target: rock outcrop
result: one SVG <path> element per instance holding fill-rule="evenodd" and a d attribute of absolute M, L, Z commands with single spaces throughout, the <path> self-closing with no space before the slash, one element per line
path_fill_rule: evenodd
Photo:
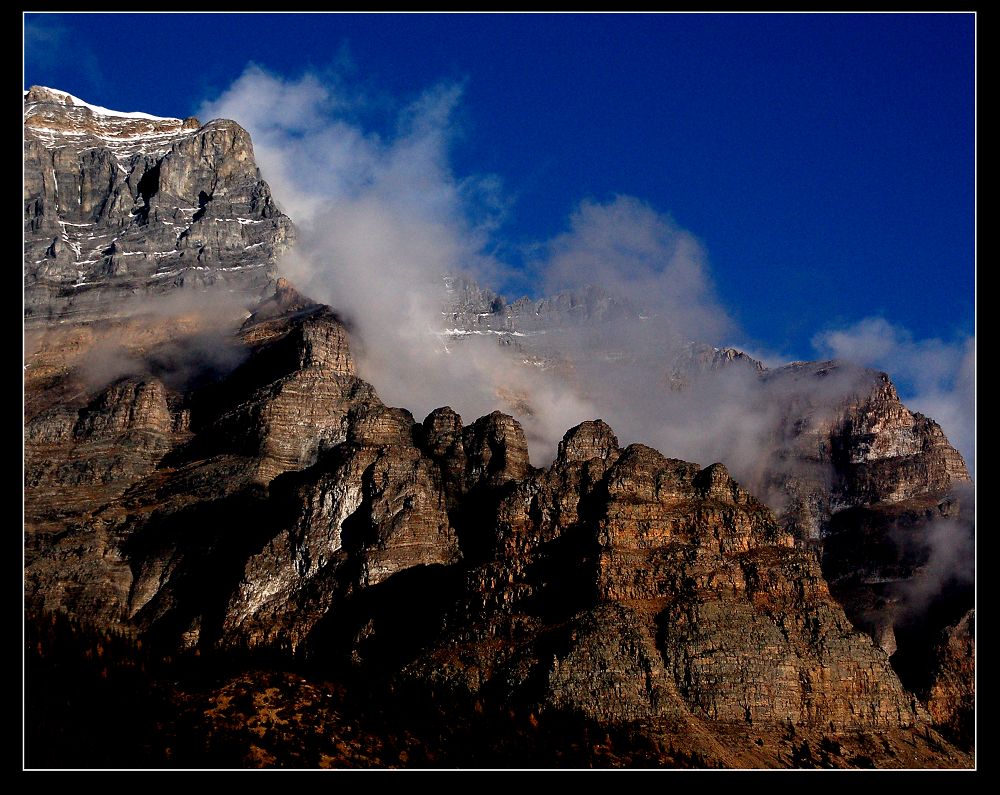
<path fill-rule="evenodd" d="M 553 467 L 520 482 L 499 504 L 492 556 L 467 573 L 465 602 L 457 630 L 407 669 L 409 674 L 476 698 L 502 697 L 540 714 L 548 710 L 569 712 L 603 725 L 648 721 L 661 726 L 692 719 L 753 726 L 862 727 L 911 725 L 926 718 L 898 683 L 885 655 L 853 628 L 830 595 L 818 567 L 775 522 L 772 514 L 731 479 L 720 464 L 706 468 L 666 458 L 646 446 L 632 445 L 622 451 L 609 428 L 598 420 L 568 431 Z"/>
<path fill-rule="evenodd" d="M 943 630 L 935 650 L 932 678 L 924 694 L 927 701 L 928 709 L 936 725 L 962 747 L 972 747 L 975 737 L 975 611 L 969 611 L 954 625 Z"/>
<path fill-rule="evenodd" d="M 666 393 L 683 391 L 699 380 L 710 395 L 718 378 L 740 372 L 744 377 L 739 386 L 746 394 L 744 409 L 765 416 L 770 425 L 762 436 L 775 442 L 774 449 L 762 451 L 753 486 L 782 514 L 782 520 L 802 540 L 821 540 L 834 513 L 845 508 L 943 496 L 952 488 L 971 481 L 965 463 L 932 419 L 906 409 L 888 375 L 839 361 L 799 362 L 771 369 L 747 354 L 732 347 L 714 347 L 697 342 L 657 338 L 659 360 L 650 364 L 662 370 L 661 385 Z M 603 289 L 592 287 L 535 300 L 524 298 L 512 301 L 459 276 L 446 277 L 443 302 L 447 328 L 456 339 L 471 334 L 493 334 L 532 364 L 546 368 L 573 367 L 573 357 L 600 358 L 610 379 L 618 363 L 635 364 L 642 351 L 593 348 L 589 340 L 601 340 L 606 345 L 629 334 L 588 337 L 588 347 L 582 352 L 573 347 L 572 330 L 633 327 L 633 337 L 647 318 L 641 309 Z"/>
<path fill-rule="evenodd" d="M 120 379 L 76 410 L 54 407 L 29 421 L 27 602 L 34 613 L 63 612 L 90 624 L 126 632 L 156 649 L 214 654 L 246 650 L 298 657 L 409 693 L 432 694 L 439 705 L 532 715 L 548 726 L 563 721 L 637 733 L 666 760 L 671 742 L 714 764 L 783 765 L 788 727 L 816 743 L 826 734 L 923 731 L 932 721 L 927 711 L 901 684 L 884 651 L 853 627 L 831 594 L 815 557 L 718 463 L 702 468 L 636 443 L 622 449 L 609 425 L 596 419 L 568 431 L 550 468 L 531 467 L 523 431 L 515 419 L 496 411 L 466 426 L 456 411 L 441 407 L 419 423 L 404 409 L 386 407 L 355 372 L 344 327 L 328 308 L 310 303 L 283 282 L 233 336 L 247 351 L 237 368 L 180 396 L 155 379 Z M 723 750 L 737 726 L 745 740 L 737 757 Z M 58 492 L 70 485 L 89 497 L 71 505 Z M 55 448 L 69 459 L 55 467 Z"/>
<path fill-rule="evenodd" d="M 971 482 L 961 455 L 950 445 L 936 422 L 904 407 L 888 375 L 841 362 L 794 363 L 762 373 L 765 388 L 783 408 L 775 436 L 781 442 L 771 454 L 772 459 L 786 465 L 772 464 L 765 487 L 793 497 L 783 512 L 785 520 L 803 539 L 821 540 L 826 534 L 833 514 L 844 509 L 881 504 L 900 504 L 910 500 L 945 496 L 953 488 Z"/>
<path fill-rule="evenodd" d="M 564 291 L 553 296 L 535 300 L 524 297 L 512 301 L 462 276 L 447 276 L 444 281 L 446 322 L 454 335 L 483 333 L 523 335 L 537 332 L 638 317 L 640 311 L 629 302 L 600 287 L 590 286 L 577 291 Z"/>
<path fill-rule="evenodd" d="M 24 151 L 25 323 L 32 326 L 69 319 L 106 319 L 116 313 L 138 312 L 145 300 L 181 289 L 200 291 L 216 288 L 219 295 L 255 303 L 274 287 L 276 257 L 293 239 L 291 221 L 278 210 L 255 165 L 249 134 L 232 121 L 216 120 L 203 126 L 194 118 L 182 120 L 114 112 L 87 104 L 63 92 L 35 86 L 25 93 Z"/>

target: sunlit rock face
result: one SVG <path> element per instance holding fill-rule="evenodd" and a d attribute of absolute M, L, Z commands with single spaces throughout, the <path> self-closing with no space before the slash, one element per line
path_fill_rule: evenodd
<path fill-rule="evenodd" d="M 252 303 L 270 293 L 276 274 L 276 256 L 292 241 L 293 227 L 277 207 L 255 164 L 249 134 L 233 121 L 217 120 L 202 125 L 194 118 L 183 120 L 114 112 L 91 106 L 65 93 L 35 86 L 24 95 L 24 244 L 26 324 L 34 325 L 63 320 L 104 319 L 134 307 L 135 301 L 183 288 L 201 290 L 208 288 L 243 295 Z"/>

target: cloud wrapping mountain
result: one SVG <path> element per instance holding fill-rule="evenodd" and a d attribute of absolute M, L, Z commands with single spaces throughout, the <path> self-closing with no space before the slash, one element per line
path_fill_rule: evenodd
<path fill-rule="evenodd" d="M 889 372 L 895 380 L 906 403 L 914 410 L 933 418 L 941 425 L 952 444 L 962 453 L 971 474 L 975 475 L 975 377 L 976 353 L 975 336 L 966 337 L 950 343 L 937 338 L 916 340 L 908 330 L 879 317 L 868 317 L 844 328 L 824 330 L 813 337 L 813 345 L 822 356 L 840 358 Z"/>
<path fill-rule="evenodd" d="M 200 109 L 199 116 L 235 118 L 251 132 L 260 169 L 300 231 L 300 242 L 282 266 L 305 291 L 336 308 L 351 324 L 362 371 L 389 404 L 406 405 L 419 417 L 445 403 L 471 418 L 489 412 L 501 401 L 524 422 L 536 464 L 551 460 L 563 429 L 588 418 L 605 417 L 626 440 L 647 439 L 671 455 L 702 461 L 724 460 L 749 483 L 779 419 L 775 398 L 749 373 L 712 374 L 689 384 L 683 395 L 663 389 L 667 364 L 692 340 L 719 346 L 741 340 L 741 331 L 714 292 L 704 249 L 694 236 L 636 197 L 618 196 L 605 202 L 585 198 L 570 215 L 567 230 L 532 247 L 522 261 L 509 262 L 493 253 L 503 249 L 499 224 L 509 204 L 495 175 L 456 176 L 449 152 L 462 128 L 454 119 L 463 88 L 453 83 L 435 85 L 406 105 L 392 105 L 359 92 L 337 79 L 309 73 L 290 80 L 251 65 L 226 92 Z M 599 284 L 639 312 L 641 323 L 607 323 L 559 336 L 559 349 L 571 372 L 525 368 L 492 338 L 474 337 L 451 343 L 441 324 L 442 276 L 451 273 L 492 285 L 522 281 L 526 272 L 548 293 Z M 973 451 L 974 339 L 958 344 L 913 340 L 907 332 L 884 321 L 864 320 L 852 327 L 818 333 L 813 344 L 821 354 L 880 368 L 913 384 L 913 406 L 938 419 L 968 459 Z M 824 402 L 837 398 L 828 382 Z"/>

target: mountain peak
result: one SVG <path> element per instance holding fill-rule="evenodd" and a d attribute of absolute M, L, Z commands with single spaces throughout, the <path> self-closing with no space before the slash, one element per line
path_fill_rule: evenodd
<path fill-rule="evenodd" d="M 156 116 L 140 112 L 120 112 L 89 103 L 66 92 L 42 86 L 33 86 L 24 93 L 24 111 L 25 137 L 35 140 L 47 148 L 54 149 L 71 146 L 81 149 L 109 148 L 120 160 L 141 151 L 152 152 L 155 148 L 161 155 L 178 139 L 192 135 L 202 127 L 199 120 L 193 117 L 182 119 Z"/>
<path fill-rule="evenodd" d="M 25 318 L 32 323 L 71 316 L 77 319 L 115 316 L 149 295 L 170 293 L 177 288 L 214 289 L 218 295 L 244 295 L 252 306 L 273 288 L 276 256 L 292 233 L 291 223 L 277 208 L 257 169 L 248 133 L 234 121 L 218 120 L 202 126 L 196 118 L 176 119 L 135 112 L 125 113 L 93 105 L 58 89 L 34 86 L 24 94 Z"/>
<path fill-rule="evenodd" d="M 95 115 L 123 118 L 159 121 L 182 121 L 179 119 L 168 117 L 161 117 L 142 112 L 125 112 L 113 110 L 89 103 L 67 92 L 43 86 L 36 85 L 25 91 L 24 98 L 26 104 L 37 103 L 46 103 L 84 109 Z"/>

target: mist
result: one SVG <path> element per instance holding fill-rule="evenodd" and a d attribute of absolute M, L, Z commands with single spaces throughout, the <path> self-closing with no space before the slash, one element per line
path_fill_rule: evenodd
<path fill-rule="evenodd" d="M 112 331 L 94 334 L 86 345 L 66 344 L 60 328 L 25 330 L 24 357 L 28 366 L 37 355 L 43 358 L 54 354 L 66 365 L 81 388 L 88 393 L 96 392 L 122 377 L 158 378 L 170 389 L 182 392 L 228 374 L 247 358 L 250 350 L 237 339 L 236 333 L 247 314 L 247 296 L 185 287 L 164 293 L 140 294 L 118 297 L 113 314 L 105 319 L 113 323 Z M 74 330 L 70 333 L 89 333 Z"/>
<path fill-rule="evenodd" d="M 892 528 L 889 538 L 901 551 L 901 557 L 914 563 L 913 575 L 892 583 L 890 590 L 900 616 L 909 621 L 922 621 L 930 607 L 937 601 L 949 598 L 975 585 L 975 489 L 967 484 L 952 489 L 952 501 L 945 515 L 936 516 L 923 525 Z"/>
<path fill-rule="evenodd" d="M 650 308 L 644 328 L 625 327 L 584 332 L 614 336 L 601 342 L 621 350 L 676 349 L 683 339 L 714 339 L 734 325 L 714 296 L 701 248 L 693 237 L 637 199 L 617 196 L 608 203 L 581 202 L 563 233 L 537 247 L 538 257 L 512 266 L 490 255 L 491 236 L 506 208 L 496 176 L 457 177 L 450 168 L 449 149 L 457 130 L 452 116 L 462 94 L 459 84 L 438 85 L 393 110 L 383 135 L 366 130 L 353 120 L 366 109 L 364 98 L 343 96 L 311 74 L 290 82 L 251 65 L 226 93 L 199 109 L 200 118 L 233 117 L 251 131 L 258 163 L 278 202 L 299 227 L 299 244 L 281 262 L 282 271 L 305 293 L 336 308 L 353 326 L 352 344 L 362 376 L 374 384 L 385 403 L 407 406 L 418 417 L 449 404 L 468 421 L 498 408 L 517 414 L 525 427 L 534 461 L 548 463 L 562 434 L 576 423 L 609 413 L 598 372 L 579 360 L 580 376 L 568 383 L 562 374 L 526 367 L 492 338 L 450 339 L 441 325 L 444 275 L 462 275 L 486 286 L 516 280 L 531 270 L 545 289 L 568 289 L 594 283 L 613 284 L 622 295 Z M 626 412 L 621 418 L 642 439 L 642 421 L 630 422 Z M 589 341 L 580 339 L 575 347 L 586 350 Z"/>
<path fill-rule="evenodd" d="M 783 412 L 789 404 L 807 408 L 807 418 L 855 391 L 870 377 L 858 368 L 834 368 L 829 377 L 760 378 L 754 367 L 728 367 L 684 376 L 682 389 L 671 388 L 671 364 L 683 360 L 692 340 L 716 347 L 740 343 L 745 336 L 715 293 L 704 247 L 693 234 L 639 198 L 624 195 L 580 201 L 556 235 L 526 248 L 531 254 L 512 262 L 493 253 L 507 250 L 498 231 L 511 204 L 497 175 L 455 175 L 449 153 L 462 128 L 455 119 L 463 86 L 445 82 L 393 107 L 310 73 L 291 81 L 251 65 L 228 90 L 199 109 L 200 118 L 232 117 L 250 130 L 261 171 L 277 200 L 299 228 L 299 243 L 280 263 L 281 270 L 306 294 L 335 308 L 352 326 L 351 344 L 361 376 L 372 383 L 385 403 L 406 407 L 419 419 L 435 408 L 449 404 L 467 423 L 498 408 L 517 417 L 525 429 L 534 465 L 548 465 L 564 432 L 579 422 L 600 417 L 610 424 L 623 444 L 641 440 L 668 455 L 705 465 L 722 460 L 738 479 L 762 495 L 768 491 L 767 468 L 794 440 L 782 438 Z M 444 275 L 463 276 L 489 288 L 530 280 L 545 295 L 599 284 L 638 312 L 640 320 L 572 326 L 530 340 L 533 350 L 502 346 L 493 335 L 448 336 L 443 320 Z M 940 352 L 940 378 L 920 382 L 914 407 L 941 421 L 949 435 L 968 443 L 969 403 L 957 395 L 970 382 L 975 362 L 955 371 L 950 347 Z M 923 344 L 907 349 L 905 333 L 897 329 L 896 345 L 870 353 L 860 335 L 850 329 L 819 334 L 814 343 L 822 353 L 893 371 L 901 354 L 910 353 L 915 374 Z M 526 367 L 524 360 L 540 350 L 553 354 L 554 367 Z M 804 463 L 802 476 L 815 480 L 826 475 Z M 379 124 L 361 123 L 375 115 Z"/>

